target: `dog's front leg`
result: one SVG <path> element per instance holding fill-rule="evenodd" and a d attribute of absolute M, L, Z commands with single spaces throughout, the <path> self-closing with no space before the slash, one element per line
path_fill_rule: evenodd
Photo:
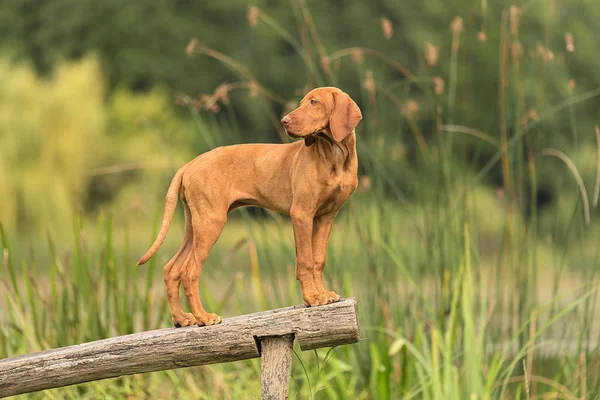
<path fill-rule="evenodd" d="M 323 271 L 325 266 L 327 245 L 333 224 L 335 215 L 333 214 L 319 216 L 314 218 L 313 224 L 312 241 L 312 245 L 314 261 L 313 274 L 316 289 L 323 295 L 326 297 L 326 303 L 332 303 L 337 301 L 341 298 L 336 292 L 325 290 L 323 283 Z"/>
<path fill-rule="evenodd" d="M 314 262 L 312 246 L 313 214 L 305 211 L 293 208 L 290 214 L 293 225 L 296 250 L 296 278 L 300 281 L 304 303 L 309 306 L 315 306 L 328 303 L 325 296 L 320 293 L 315 284 L 313 272 L 314 268 Z"/>

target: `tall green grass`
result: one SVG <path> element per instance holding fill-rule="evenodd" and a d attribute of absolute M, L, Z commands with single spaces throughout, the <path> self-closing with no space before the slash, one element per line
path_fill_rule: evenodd
<path fill-rule="evenodd" d="M 388 269 L 387 276 L 364 277 L 368 284 L 361 284 L 360 264 L 348 266 L 351 253 L 341 259 L 334 257 L 328 268 L 335 288 L 359 297 L 363 341 L 359 344 L 301 354 L 297 348 L 291 391 L 298 398 L 465 398 L 475 394 L 477 398 L 511 398 L 527 380 L 515 380 L 522 363 L 533 350 L 536 339 L 583 304 L 589 304 L 596 287 L 589 288 L 575 299 L 558 305 L 545 322 L 531 329 L 536 320 L 531 318 L 509 335 L 495 336 L 493 325 L 496 297 L 487 292 L 488 277 L 478 283 L 472 257 L 471 228 L 465 223 L 461 239 L 463 246 L 456 274 L 445 280 L 449 298 L 448 309 L 441 314 L 431 301 L 445 291 L 434 283 L 427 287 L 426 279 L 408 267 L 399 252 L 382 242 L 378 244 L 378 260 Z M 95 242 L 104 244 L 95 251 L 86 249 L 86 234 L 78 223 L 74 228 L 74 252 L 63 258 L 53 253 L 54 262 L 41 274 L 33 258 L 18 265 L 10 256 L 10 242 L 2 232 L 2 245 L 4 249 L 2 284 L 7 307 L 0 330 L 0 353 L 2 357 L 84 342 L 126 333 L 169 326 L 168 310 L 156 265 L 150 265 L 149 270 L 137 271 L 128 250 L 128 237 L 120 238 L 121 250 L 115 251 L 110 218 L 97 221 Z M 248 398 L 259 391 L 259 366 L 256 360 L 237 363 L 148 374 L 53 390 L 32 397 L 95 397 L 99 395 L 122 397 L 151 397 L 194 396 L 200 398 Z M 219 289 L 203 290 L 202 296 L 209 309 L 229 316 L 297 302 L 299 297 L 290 267 L 283 277 L 274 272 L 265 274 L 262 263 L 256 266 L 264 276 L 260 282 L 251 282 L 250 273 L 233 278 L 232 288 L 225 288 L 232 277 L 209 268 L 204 275 L 204 285 Z M 558 376 L 545 377 L 546 386 L 537 389 L 542 393 L 560 386 L 562 394 L 578 396 L 581 381 L 573 382 L 574 388 L 561 384 L 561 374 L 567 374 L 557 362 Z M 268 224 L 269 234 L 255 236 L 256 246 L 276 254 L 279 248 L 271 243 L 278 227 Z M 356 235 L 339 234 L 332 238 L 336 250 L 350 240 L 355 246 L 358 240 Z M 341 222 L 342 228 L 350 228 L 355 218 L 348 214 Z M 246 234 L 265 225 L 260 222 L 249 222 Z M 523 331 L 530 335 L 525 343 L 517 344 Z M 578 355 L 567 353 L 560 357 L 579 359 Z M 371 214 L 360 222 L 377 221 Z M 538 311 L 543 315 L 553 303 Z M 267 294 L 264 299 L 257 294 L 262 290 Z M 291 248 L 291 240 L 281 239 Z"/>
<path fill-rule="evenodd" d="M 343 399 L 398 399 L 586 398 L 600 391 L 597 314 L 598 231 L 588 197 L 584 167 L 566 154 L 587 142 L 572 117 L 572 147 L 563 150 L 545 147 L 540 141 L 540 127 L 564 112 L 575 115 L 578 104 L 599 95 L 599 89 L 569 95 L 564 101 L 548 107 L 542 99 L 533 106 L 524 104 L 544 85 L 544 77 L 531 76 L 527 68 L 545 62 L 543 58 L 527 59 L 519 51 L 519 22 L 513 9 L 506 9 L 498 24 L 498 112 L 502 121 L 495 134 L 462 125 L 461 96 L 468 88 L 463 71 L 464 47 L 470 45 L 461 19 L 453 20 L 451 39 L 444 45 L 449 55 L 448 77 L 439 77 L 438 61 L 432 55 L 417 74 L 375 49 L 355 47 L 328 52 L 304 0 L 292 1 L 301 38 L 256 7 L 249 10 L 250 23 L 282 37 L 297 53 L 313 85 L 337 85 L 351 74 L 362 89 L 352 94 L 362 104 L 364 120 L 356 131 L 362 173 L 359 188 L 337 218 L 329 245 L 326 278 L 330 287 L 345 296 L 358 297 L 363 341 L 354 345 L 305 353 L 296 350 L 290 398 Z M 168 244 L 147 267 L 133 268 L 135 259 L 153 239 L 161 210 L 157 210 L 152 234 L 118 224 L 105 213 L 93 222 L 75 221 L 71 249 L 66 255 L 56 252 L 51 231 L 47 239 L 52 262 L 39 266 L 33 253 L 29 259 L 13 259 L 11 238 L 2 232 L 3 257 L 0 278 L 5 306 L 0 316 L 0 357 L 8 356 L 170 325 L 161 276 L 162 259 L 177 246 Z M 294 277 L 294 247 L 288 219 L 271 214 L 258 218 L 243 210 L 234 216 L 204 269 L 199 290 L 207 309 L 226 317 L 300 302 L 301 294 Z M 231 398 L 257 398 L 259 391 L 260 365 L 255 361 L 146 374 L 49 391 L 30 397 Z M 238 74 L 241 81 L 222 85 L 214 94 L 195 99 L 182 97 L 196 123 L 199 139 L 207 148 L 244 140 L 232 98 L 247 96 L 262 107 L 285 142 L 277 111 L 294 106 L 262 85 L 244 66 L 232 58 L 193 40 L 187 50 L 217 59 Z M 542 213 L 535 204 L 541 175 L 571 176 L 554 208 Z M 378 81 L 373 71 L 385 67 L 404 76 L 395 82 Z M 502 183 L 497 192 L 489 187 L 489 173 L 499 169 Z M 393 120 L 397 131 L 381 133 L 383 120 Z M 393 115 L 383 115 L 381 102 L 395 106 Z M 471 141 L 481 141 L 481 146 L 470 146 Z"/>

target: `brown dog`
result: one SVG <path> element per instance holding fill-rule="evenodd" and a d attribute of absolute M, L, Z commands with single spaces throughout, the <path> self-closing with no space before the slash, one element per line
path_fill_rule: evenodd
<path fill-rule="evenodd" d="M 228 213 L 237 208 L 247 206 L 261 206 L 291 216 L 296 247 L 296 278 L 300 281 L 305 305 L 314 306 L 339 301 L 337 293 L 324 289 L 322 277 L 326 255 L 326 248 L 334 218 L 340 208 L 356 188 L 358 164 L 354 129 L 362 118 L 360 110 L 356 104 L 347 94 L 336 88 L 326 87 L 312 90 L 301 101 L 299 107 L 281 119 L 289 136 L 304 139 L 290 144 L 248 144 L 220 147 L 199 156 L 181 168 L 172 180 L 166 196 L 164 216 L 159 234 L 153 245 L 136 265 L 144 264 L 154 255 L 165 239 L 177 202 L 179 191 L 185 214 L 185 235 L 182 247 L 164 268 L 164 277 L 173 323 L 178 326 L 219 324 L 221 317 L 203 310 L 198 291 L 199 279 L 203 264 L 226 223 Z M 184 313 L 180 307 L 179 288 L 181 281 L 193 313 Z"/>

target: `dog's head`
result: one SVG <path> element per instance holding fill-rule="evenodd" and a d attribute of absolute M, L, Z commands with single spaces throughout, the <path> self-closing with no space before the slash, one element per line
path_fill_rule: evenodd
<path fill-rule="evenodd" d="M 353 131 L 363 116 L 359 108 L 349 95 L 337 88 L 331 87 L 323 87 L 311 90 L 301 101 L 297 108 L 282 118 L 281 122 L 285 128 L 288 135 L 293 138 L 304 138 L 307 146 L 313 143 L 316 135 L 323 134 L 337 142 L 341 142 Z"/>

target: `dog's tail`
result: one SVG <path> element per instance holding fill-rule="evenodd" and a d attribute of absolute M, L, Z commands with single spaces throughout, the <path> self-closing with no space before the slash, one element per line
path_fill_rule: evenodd
<path fill-rule="evenodd" d="M 136 266 L 146 263 L 158 250 L 163 243 L 168 231 L 175 210 L 177 205 L 179 190 L 182 182 L 182 178 L 185 170 L 185 166 L 178 170 L 171 182 L 165 200 L 165 206 L 163 218 L 160 230 L 156 239 L 151 247 L 141 259 L 137 262 Z"/>

